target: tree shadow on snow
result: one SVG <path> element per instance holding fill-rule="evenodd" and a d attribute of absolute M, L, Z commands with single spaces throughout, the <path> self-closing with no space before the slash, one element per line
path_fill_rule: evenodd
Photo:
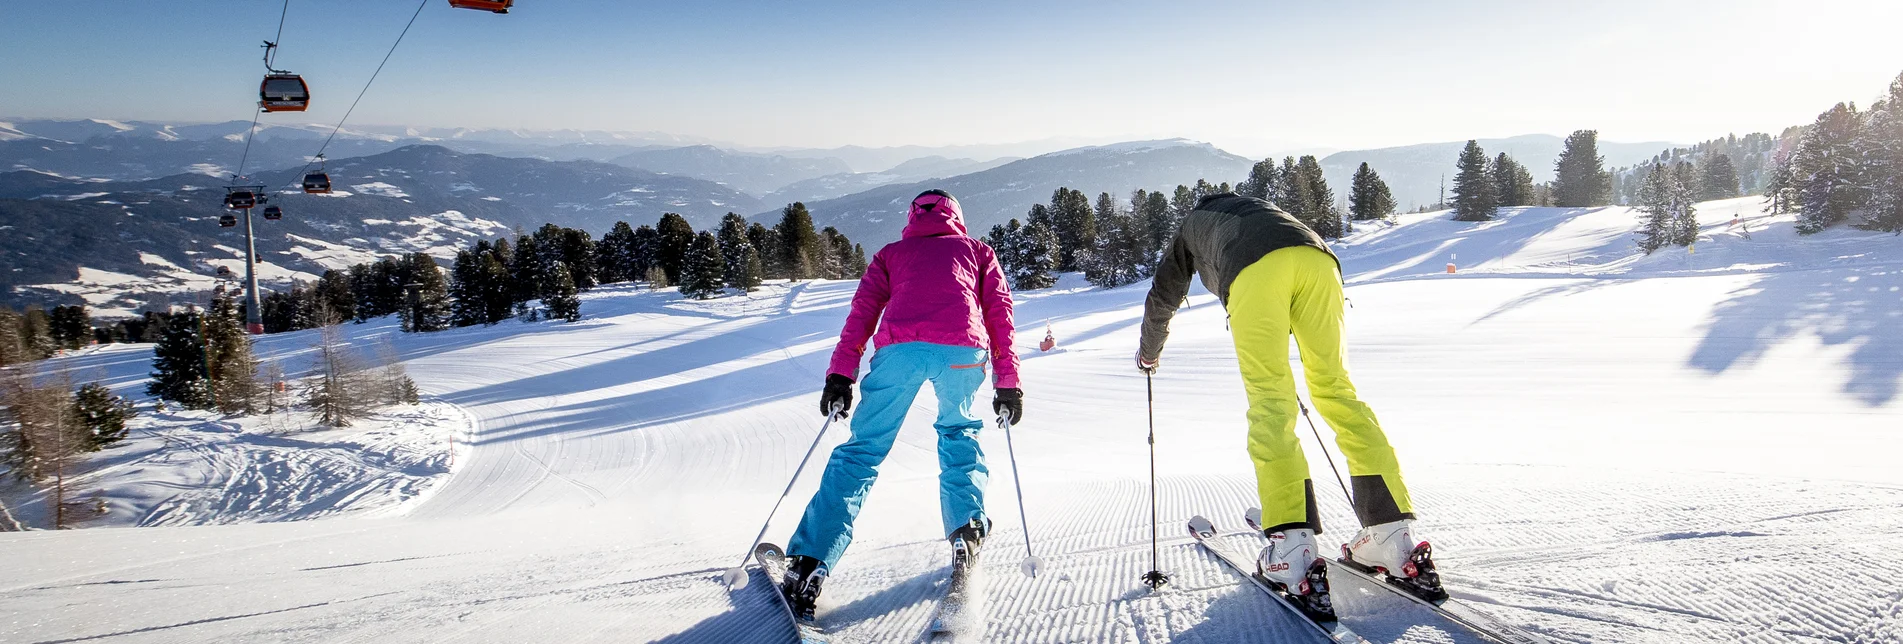
<path fill-rule="evenodd" d="M 1733 292 L 1732 297 L 1714 307 L 1704 337 L 1688 360 L 1689 365 L 1716 375 L 1737 367 L 1752 365 L 1773 347 L 1803 335 L 1813 335 L 1825 345 L 1851 347 L 1843 392 L 1874 408 L 1896 400 L 1903 377 L 1903 265 L 1893 265 L 1771 273 Z"/>

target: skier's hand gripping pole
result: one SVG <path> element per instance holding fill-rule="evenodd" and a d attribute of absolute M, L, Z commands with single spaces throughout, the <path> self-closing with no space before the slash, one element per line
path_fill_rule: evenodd
<path fill-rule="evenodd" d="M 732 590 L 738 590 L 746 587 L 749 577 L 745 569 L 746 562 L 751 559 L 754 549 L 758 547 L 778 510 L 790 492 L 834 420 L 844 416 L 844 404 L 835 403 L 826 415 L 826 420 L 816 435 L 812 445 L 802 459 L 782 493 L 769 513 L 759 532 L 739 564 L 723 572 L 723 581 Z"/>
<path fill-rule="evenodd" d="M 1013 481 L 1020 513 L 1021 528 L 1024 533 L 1027 555 L 1021 563 L 1021 571 L 1026 577 L 1036 578 L 1043 568 L 1043 560 L 1034 554 L 1031 541 L 1022 491 L 1020 472 L 1015 461 L 1015 452 L 1011 434 L 1012 414 L 1007 410 L 1001 410 L 997 419 L 998 426 L 1004 430 L 1007 438 L 1007 449 L 1011 464 Z"/>

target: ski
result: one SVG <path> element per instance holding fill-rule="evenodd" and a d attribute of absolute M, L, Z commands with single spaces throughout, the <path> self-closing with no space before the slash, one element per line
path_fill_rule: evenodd
<path fill-rule="evenodd" d="M 754 550 L 754 557 L 766 579 L 764 584 L 776 598 L 794 628 L 796 640 L 799 644 L 827 644 L 831 640 L 827 632 L 814 621 L 800 619 L 794 612 L 781 589 L 781 583 L 785 576 L 788 566 L 785 554 L 777 545 L 762 543 Z"/>
<path fill-rule="evenodd" d="M 975 642 L 981 640 L 983 633 L 983 599 L 982 576 L 978 570 L 978 552 L 973 552 L 967 555 L 955 554 L 951 576 L 946 592 L 939 604 L 931 622 L 927 639 L 931 642 Z"/>
<path fill-rule="evenodd" d="M 1551 644 L 1550 640 L 1505 622 L 1461 602 L 1448 599 L 1437 602 L 1429 601 L 1389 582 L 1382 573 L 1346 558 L 1344 546 L 1344 556 L 1331 561 L 1330 569 L 1343 571 L 1368 583 L 1431 609 L 1441 616 L 1488 639 L 1505 644 Z M 1245 521 L 1253 530 L 1260 531 L 1260 512 L 1258 508 L 1250 508 L 1245 514 Z"/>
<path fill-rule="evenodd" d="M 1188 524 L 1189 532 L 1203 548 L 1213 554 L 1226 565 L 1246 578 L 1290 613 L 1314 629 L 1320 635 L 1330 641 L 1339 644 L 1369 644 L 1366 640 L 1338 621 L 1318 622 L 1292 603 L 1265 580 L 1256 574 L 1253 566 L 1248 564 L 1247 559 L 1238 555 L 1217 539 L 1216 529 L 1208 519 L 1199 515 L 1192 518 Z"/>

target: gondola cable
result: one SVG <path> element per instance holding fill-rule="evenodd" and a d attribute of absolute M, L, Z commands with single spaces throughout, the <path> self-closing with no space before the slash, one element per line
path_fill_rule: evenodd
<path fill-rule="evenodd" d="M 273 60 L 276 43 L 281 41 L 283 31 L 288 15 L 288 8 L 289 0 L 284 0 L 281 8 L 280 21 L 274 41 L 267 42 L 265 62 L 268 71 L 272 71 Z M 233 178 L 234 185 L 245 176 L 244 172 L 248 163 L 248 155 L 257 127 L 261 110 L 253 110 L 254 118 L 246 136 L 246 142 L 240 165 L 236 174 Z"/>
<path fill-rule="evenodd" d="M 328 146 L 334 139 L 362 99 L 378 77 L 380 73 L 401 43 L 429 0 L 422 0 L 413 15 L 365 85 L 322 145 L 313 159 L 322 159 Z M 308 172 L 314 162 L 306 163 L 303 172 Z"/>

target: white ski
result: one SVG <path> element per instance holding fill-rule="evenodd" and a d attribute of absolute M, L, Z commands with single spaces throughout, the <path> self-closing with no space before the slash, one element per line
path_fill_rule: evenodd
<path fill-rule="evenodd" d="M 1338 621 L 1318 622 L 1312 619 L 1259 576 L 1245 558 L 1235 553 L 1217 539 L 1216 529 L 1208 519 L 1199 515 L 1189 520 L 1188 529 L 1190 533 L 1202 547 L 1213 554 L 1226 565 L 1249 580 L 1260 590 L 1272 598 L 1291 614 L 1314 629 L 1316 633 L 1329 641 L 1339 644 L 1369 644 L 1369 642 Z"/>
<path fill-rule="evenodd" d="M 1439 603 L 1428 601 L 1389 583 L 1379 572 L 1342 558 L 1331 560 L 1330 570 L 1339 570 L 1354 576 L 1373 586 L 1379 587 L 1433 610 L 1441 616 L 1487 639 L 1504 644 L 1552 644 L 1548 639 L 1497 619 L 1464 603 L 1449 599 Z M 1260 532 L 1260 508 L 1251 508 L 1245 512 L 1245 521 L 1255 531 Z"/>
<path fill-rule="evenodd" d="M 983 635 L 984 619 L 982 576 L 978 569 L 978 555 L 974 554 L 963 566 L 954 565 L 947 591 L 941 600 L 931 622 L 928 637 L 929 642 L 979 642 Z"/>
<path fill-rule="evenodd" d="M 762 542 L 754 551 L 755 560 L 759 565 L 758 569 L 766 578 L 763 585 L 773 594 L 794 627 L 796 640 L 800 644 L 826 644 L 830 642 L 830 635 L 815 622 L 801 619 L 795 615 L 780 587 L 788 566 L 784 552 L 778 546 Z"/>

